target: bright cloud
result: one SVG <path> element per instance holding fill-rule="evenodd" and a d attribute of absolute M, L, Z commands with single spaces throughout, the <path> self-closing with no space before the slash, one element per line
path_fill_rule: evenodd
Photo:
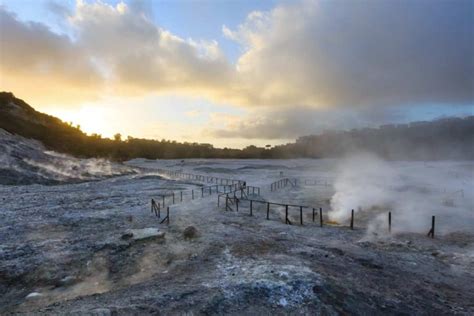
<path fill-rule="evenodd" d="M 120 97 L 161 93 L 202 97 L 221 104 L 246 107 L 250 117 L 226 117 L 224 127 L 205 132 L 216 137 L 237 137 L 235 133 L 245 133 L 245 137 L 270 139 L 293 137 L 323 128 L 326 121 L 337 122 L 352 118 L 352 112 L 341 116 L 330 111 L 372 109 L 392 109 L 397 106 L 435 104 L 472 105 L 474 80 L 474 37 L 472 0 L 368 1 L 303 1 L 276 6 L 273 10 L 251 12 L 243 23 L 233 29 L 223 25 L 222 32 L 226 39 L 240 45 L 242 53 L 235 63 L 229 60 L 216 40 L 183 38 L 156 24 L 144 5 L 119 3 L 113 6 L 100 1 L 78 1 L 73 9 L 50 4 L 51 10 L 64 19 L 68 35 L 59 35 L 43 24 L 23 21 L 0 5 L 0 82 L 2 89 L 11 91 L 35 104 L 53 104 L 82 103 L 107 95 Z M 197 110 L 185 114 L 190 118 L 202 117 Z M 214 126 L 212 114 L 208 122 Z"/>
<path fill-rule="evenodd" d="M 223 25 L 223 35 L 241 44 L 245 51 L 234 66 L 227 60 L 217 42 L 181 38 L 155 24 L 139 6 L 130 7 L 123 3 L 114 6 L 101 2 L 86 3 L 78 1 L 74 12 L 69 15 L 68 20 L 74 32 L 74 40 L 54 33 L 42 24 L 20 22 L 8 11 L 1 9 L 1 60 L 2 84 L 18 93 L 30 91 L 27 95 L 38 90 L 51 98 L 71 95 L 71 102 L 89 98 L 106 91 L 118 94 L 160 92 L 189 93 L 250 106 L 290 106 L 295 104 L 313 107 L 400 104 L 423 102 L 441 102 L 468 103 L 473 99 L 472 89 L 474 72 L 473 19 L 471 1 L 352 1 L 330 1 L 305 1 L 279 6 L 269 12 L 256 11 L 249 14 L 246 21 L 234 31 Z M 62 93 L 55 93 L 58 84 Z M 104 90 L 104 82 L 109 90 Z"/>
<path fill-rule="evenodd" d="M 246 22 L 233 32 L 225 27 L 224 32 L 228 37 L 239 41 L 249 49 L 240 57 L 237 67 L 243 88 L 251 104 L 279 105 L 298 104 L 320 107 L 365 105 L 372 106 L 434 102 L 472 103 L 474 80 L 474 36 L 472 2 L 468 1 L 349 1 L 335 0 L 331 1 L 308 1 L 278 7 L 270 12 L 249 14 Z"/>
<path fill-rule="evenodd" d="M 0 82 L 3 89 L 12 91 L 18 95 L 33 97 L 36 102 L 44 100 L 49 102 L 54 101 L 62 102 L 71 100 L 82 101 L 97 97 L 98 90 L 102 87 L 103 81 L 93 62 L 85 49 L 65 36 L 56 34 L 42 24 L 32 22 L 28 23 L 21 22 L 11 13 L 0 7 Z"/>
<path fill-rule="evenodd" d="M 78 43 L 87 50 L 89 55 L 94 57 L 111 72 L 109 84 L 118 92 L 129 91 L 136 92 L 165 91 L 187 91 L 207 93 L 212 90 L 219 90 L 229 77 L 231 70 L 216 42 L 185 40 L 178 37 L 154 24 L 146 15 L 139 11 L 131 9 L 123 3 L 113 6 L 101 3 L 95 3 L 91 4 L 79 3 L 74 16 L 70 20 L 78 35 Z"/>

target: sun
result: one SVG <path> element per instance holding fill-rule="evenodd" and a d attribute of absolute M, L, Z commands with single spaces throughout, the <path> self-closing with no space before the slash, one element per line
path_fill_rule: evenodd
<path fill-rule="evenodd" d="M 99 134 L 105 137 L 112 137 L 114 133 L 111 127 L 110 121 L 110 117 L 105 109 L 97 106 L 84 105 L 77 109 L 73 109 L 55 108 L 48 111 L 48 113 L 58 117 L 65 122 L 70 123 L 74 126 L 79 126 L 82 131 L 90 135 L 93 134 Z"/>

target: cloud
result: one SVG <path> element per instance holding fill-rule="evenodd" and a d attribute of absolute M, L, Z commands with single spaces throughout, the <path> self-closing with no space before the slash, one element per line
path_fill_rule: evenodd
<path fill-rule="evenodd" d="M 247 95 L 247 103 L 255 105 L 278 105 L 301 104 L 317 107 L 338 106 L 378 106 L 398 104 L 447 102 L 472 104 L 474 80 L 474 37 L 472 1 L 426 1 L 350 1 L 335 0 L 331 1 L 307 1 L 280 6 L 269 12 L 255 12 L 249 15 L 246 21 L 235 31 L 224 28 L 224 35 L 241 43 L 247 50 L 240 58 L 237 65 L 241 85 L 241 91 Z"/>
<path fill-rule="evenodd" d="M 50 0 L 45 3 L 45 5 L 49 12 L 50 12 L 59 17 L 63 18 L 68 16 L 72 14 L 71 10 L 68 6 L 63 3 L 58 2 L 51 0 Z"/>
<path fill-rule="evenodd" d="M 14 14 L 0 6 L 0 52 L 2 88 L 12 91 L 21 96 L 27 96 L 34 99 L 35 103 L 45 101 L 78 103 L 96 98 L 100 94 L 129 95 L 156 92 L 173 92 L 206 95 L 210 97 L 220 95 L 230 81 L 233 71 L 216 41 L 185 40 L 154 24 L 144 10 L 149 7 L 136 0 L 130 7 L 121 2 L 114 6 L 101 2 L 87 3 L 78 0 L 74 12 L 67 17 L 73 33 L 71 37 L 56 34 L 43 24 L 39 23 L 19 21 Z M 50 10 L 58 14 L 67 14 L 67 10 L 50 2 Z"/>
<path fill-rule="evenodd" d="M 290 109 L 269 109 L 262 111 L 261 109 L 248 113 L 245 117 L 218 115 L 211 120 L 211 126 L 213 126 L 212 121 L 223 123 L 225 127 L 205 130 L 204 134 L 219 138 L 238 138 L 261 139 L 293 139 L 299 136 L 315 133 L 329 127 L 327 121 L 320 119 L 324 116 L 326 120 L 330 114 L 325 114 L 318 110 L 302 107 L 298 107 Z"/>
<path fill-rule="evenodd" d="M 66 17 L 70 27 L 70 37 L 56 34 L 42 24 L 20 21 L 11 13 L 0 7 L 0 71 L 2 87 L 39 102 L 37 98 L 74 102 L 96 98 L 102 94 L 125 96 L 135 94 L 166 93 L 200 95 L 222 103 L 251 107 L 261 106 L 284 110 L 296 105 L 306 108 L 381 107 L 398 105 L 429 103 L 472 104 L 474 100 L 472 88 L 474 84 L 474 39 L 472 4 L 470 0 L 434 1 L 304 1 L 280 5 L 267 12 L 254 11 L 234 31 L 223 25 L 222 31 L 225 37 L 240 44 L 244 51 L 235 64 L 227 59 L 218 42 L 181 38 L 156 24 L 153 19 L 150 2 L 133 1 L 128 5 L 121 2 L 114 6 L 101 2 L 85 2 L 78 0 L 74 10 L 51 4 L 50 9 Z"/>
<path fill-rule="evenodd" d="M 83 48 L 79 46 L 64 35 L 59 35 L 53 32 L 43 24 L 31 22 L 22 22 L 12 13 L 0 5 L 0 82 L 3 89 L 13 91 L 21 97 L 25 95 L 35 98 L 35 101 L 45 100 L 52 101 L 61 101 L 65 99 L 85 100 L 96 98 L 103 81 L 100 74 Z"/>
<path fill-rule="evenodd" d="M 158 26 L 142 11 L 141 6 L 135 6 L 129 7 L 123 3 L 113 6 L 102 3 L 78 3 L 75 14 L 70 18 L 71 23 L 77 32 L 79 44 L 86 49 L 89 55 L 97 59 L 110 73 L 110 84 L 117 91 L 134 91 L 140 93 L 154 91 L 174 91 L 204 93 L 212 94 L 223 88 L 223 83 L 229 80 L 232 70 L 216 41 L 205 41 L 185 40 Z"/>
<path fill-rule="evenodd" d="M 326 130 L 349 130 L 354 128 L 373 127 L 383 124 L 396 123 L 401 123 L 405 122 L 409 115 L 405 109 L 397 107 L 386 108 L 338 109 L 320 109 L 301 106 L 290 108 L 260 108 L 252 110 L 244 116 L 232 116 L 215 114 L 211 117 L 210 126 L 220 126 L 215 128 L 208 128 L 203 131 L 204 135 L 217 138 L 236 138 L 259 139 L 275 140 L 280 139 L 293 140 L 301 136 L 314 134 L 318 134 Z"/>
<path fill-rule="evenodd" d="M 192 110 L 186 111 L 185 114 L 187 117 L 192 118 L 200 116 L 202 113 L 203 112 L 198 109 L 194 109 Z"/>

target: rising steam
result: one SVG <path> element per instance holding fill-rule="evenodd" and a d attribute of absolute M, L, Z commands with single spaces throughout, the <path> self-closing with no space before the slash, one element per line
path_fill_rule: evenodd
<path fill-rule="evenodd" d="M 80 159 L 70 156 L 46 150 L 40 142 L 8 133 L 0 128 L 0 184 L 30 184 L 34 183 L 49 184 L 94 180 L 97 180 L 105 177 L 133 173 L 134 169 L 128 166 L 111 162 L 103 159 Z"/>
<path fill-rule="evenodd" d="M 369 231 L 380 233 L 386 231 L 388 210 L 392 212 L 392 232 L 427 232 L 430 226 L 432 214 L 437 217 L 437 233 L 447 233 L 459 231 L 472 231 L 474 223 L 473 164 L 464 162 L 387 162 L 371 154 L 364 153 L 355 155 L 342 161 L 339 167 L 334 185 L 336 191 L 331 200 L 331 206 L 332 210 L 329 215 L 331 220 L 344 223 L 349 220 L 351 208 L 355 211 L 357 220 L 368 222 Z"/>

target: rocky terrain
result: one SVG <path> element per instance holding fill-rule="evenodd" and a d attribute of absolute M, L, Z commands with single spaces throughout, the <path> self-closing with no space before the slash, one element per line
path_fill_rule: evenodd
<path fill-rule="evenodd" d="M 169 160 L 155 161 L 139 159 L 117 167 L 126 171 L 123 175 L 109 177 L 111 173 L 95 174 L 92 181 L 44 185 L 42 180 L 30 185 L 0 185 L 0 314 L 57 315 L 132 315 L 163 314 L 212 315 L 359 314 L 436 315 L 449 314 L 470 315 L 474 314 L 474 235 L 467 230 L 441 232 L 433 239 L 426 237 L 426 232 L 397 231 L 397 217 L 395 212 L 392 234 L 367 231 L 374 216 L 358 211 L 354 230 L 348 229 L 346 221 L 330 222 L 329 212 L 336 187 L 335 160 L 291 160 L 284 161 L 246 160 Z M 264 205 L 254 207 L 253 216 L 249 216 L 248 205 L 243 200 L 239 211 L 226 211 L 222 206 L 218 207 L 216 193 L 190 199 L 189 190 L 200 192 L 203 182 L 171 178 L 159 172 L 163 169 L 247 180 L 247 184 L 261 187 L 261 194 L 250 196 L 262 200 L 298 203 L 323 207 L 325 224 L 323 228 L 305 210 L 303 226 L 299 225 L 299 213 L 295 209 L 289 212 L 294 225 L 284 225 L 284 208 L 272 208 L 268 221 Z M 170 224 L 160 224 L 165 212 L 162 208 L 160 220 L 150 210 L 150 200 L 161 194 L 185 191 L 184 200 L 170 206 Z M 283 176 L 324 179 L 324 185 L 297 185 L 270 191 L 270 184 Z M 447 168 L 452 172 L 471 170 L 473 164 L 445 164 L 437 169 Z M 468 196 L 456 197 L 453 203 L 460 206 Z M 80 170 L 87 162 L 78 160 Z M 18 157 L 23 156 L 33 141 Z"/>
<path fill-rule="evenodd" d="M 48 185 L 66 183 L 88 181 L 102 179 L 105 177 L 134 173 L 135 169 L 119 164 L 114 164 L 102 159 L 79 159 L 66 155 L 46 150 L 42 144 L 38 141 L 11 134 L 1 129 L 0 130 L 0 184 L 44 184 Z"/>

